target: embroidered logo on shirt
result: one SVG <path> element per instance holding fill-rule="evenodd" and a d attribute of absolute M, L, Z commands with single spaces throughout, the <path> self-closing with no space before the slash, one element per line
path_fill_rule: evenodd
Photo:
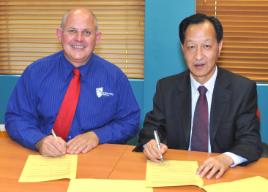
<path fill-rule="evenodd" d="M 98 98 L 102 97 L 103 96 L 113 96 L 114 94 L 109 92 L 105 92 L 103 87 L 98 87 L 100 88 L 96 88 L 96 94 Z"/>

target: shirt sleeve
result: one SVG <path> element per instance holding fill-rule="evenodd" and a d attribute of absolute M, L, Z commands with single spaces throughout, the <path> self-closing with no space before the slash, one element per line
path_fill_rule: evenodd
<path fill-rule="evenodd" d="M 12 93 L 8 103 L 7 110 L 5 114 L 5 127 L 10 137 L 22 145 L 26 147 L 31 149 L 36 150 L 35 144 L 46 135 L 43 134 L 38 127 L 38 115 L 36 111 L 36 98 L 34 97 L 35 93 L 34 85 L 34 81 L 32 81 L 30 70 L 31 69 L 27 68 L 18 81 Z"/>
<path fill-rule="evenodd" d="M 124 75 L 118 79 L 117 84 L 117 98 L 118 96 L 116 113 L 114 115 L 114 119 L 101 128 L 94 130 L 99 139 L 100 144 L 107 143 L 125 143 L 129 139 L 136 135 L 139 129 L 140 114 L 140 110 L 133 93 L 127 77 Z"/>
<path fill-rule="evenodd" d="M 234 167 L 238 165 L 248 161 L 246 158 L 240 156 L 230 152 L 225 152 L 224 154 L 230 157 L 230 159 L 231 157 L 234 163 L 229 167 Z"/>

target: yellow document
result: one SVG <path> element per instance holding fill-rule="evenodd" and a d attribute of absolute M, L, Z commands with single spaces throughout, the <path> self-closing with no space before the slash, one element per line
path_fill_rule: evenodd
<path fill-rule="evenodd" d="M 39 155 L 29 155 L 25 164 L 23 170 L 19 179 L 19 182 L 39 182 L 44 181 L 55 180 L 65 178 L 69 178 L 71 179 L 76 178 L 77 160 L 77 155 L 66 155 L 59 157 L 46 157 Z"/>
<path fill-rule="evenodd" d="M 153 192 L 153 189 L 150 187 L 145 187 L 145 181 L 141 180 L 116 180 L 96 179 L 72 179 L 70 182 L 67 192 L 118 192 Z"/>
<path fill-rule="evenodd" d="M 185 161 L 165 160 L 160 163 L 155 163 L 151 161 L 147 160 L 146 177 L 146 186 L 151 187 L 177 186 L 192 185 L 201 186 L 203 185 L 203 181 L 196 173 L 198 166 L 198 165 L 197 161 Z"/>
<path fill-rule="evenodd" d="M 204 189 L 208 192 L 255 192 L 253 191 L 260 192 L 267 192 L 268 190 L 268 180 L 262 177 L 258 176 L 254 177 L 243 179 L 230 182 L 219 183 L 217 184 L 213 184 L 202 187 Z"/>

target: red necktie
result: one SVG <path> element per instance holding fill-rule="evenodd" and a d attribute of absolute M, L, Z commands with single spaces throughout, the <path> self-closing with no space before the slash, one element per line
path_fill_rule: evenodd
<path fill-rule="evenodd" d="M 200 94 L 197 102 L 194 114 L 193 125 L 192 129 L 191 148 L 192 151 L 201 151 L 208 152 L 208 106 L 206 96 L 207 89 L 203 86 L 199 86 L 198 90 Z"/>
<path fill-rule="evenodd" d="M 68 136 L 70 128 L 72 124 L 73 119 L 76 109 L 80 92 L 80 71 L 77 69 L 73 69 L 73 76 L 69 84 L 68 88 L 66 92 L 60 108 L 57 116 L 55 121 L 54 128 L 53 128 L 57 136 L 61 136 L 64 140 Z"/>

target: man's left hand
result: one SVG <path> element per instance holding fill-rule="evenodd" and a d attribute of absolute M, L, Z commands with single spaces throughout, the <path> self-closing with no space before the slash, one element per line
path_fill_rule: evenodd
<path fill-rule="evenodd" d="M 99 143 L 99 139 L 95 133 L 93 132 L 86 132 L 86 133 L 78 135 L 69 141 L 67 143 L 67 153 L 72 154 L 86 153 L 87 152 L 96 147 Z"/>
<path fill-rule="evenodd" d="M 232 158 L 224 154 L 222 154 L 215 157 L 211 157 L 209 158 L 198 168 L 197 173 L 199 175 L 202 177 L 207 177 L 205 178 L 210 179 L 214 177 L 214 175 L 216 179 L 219 179 L 227 170 L 233 163 L 233 162 Z"/>

